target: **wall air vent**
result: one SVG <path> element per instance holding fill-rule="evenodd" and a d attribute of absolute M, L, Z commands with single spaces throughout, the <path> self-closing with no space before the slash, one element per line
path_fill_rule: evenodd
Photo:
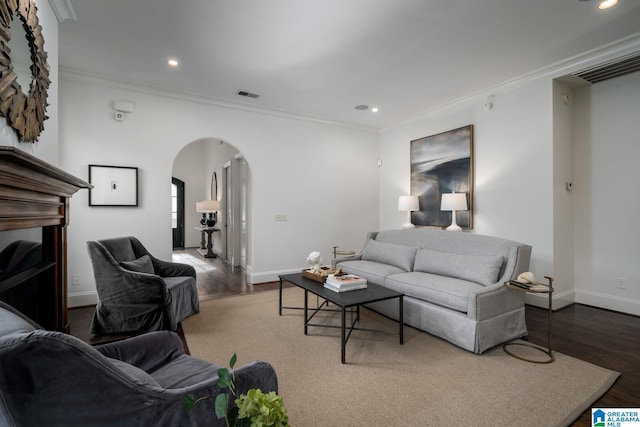
<path fill-rule="evenodd" d="M 252 93 L 245 91 L 238 91 L 237 94 L 238 95 L 251 98 L 258 98 L 260 95 Z"/>
<path fill-rule="evenodd" d="M 640 71 L 640 51 L 638 51 L 627 55 L 586 69 L 572 74 L 573 75 L 593 84 L 635 72 Z"/>

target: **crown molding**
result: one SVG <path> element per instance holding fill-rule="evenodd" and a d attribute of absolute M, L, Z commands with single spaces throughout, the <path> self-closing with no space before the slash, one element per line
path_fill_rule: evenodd
<path fill-rule="evenodd" d="M 59 78 L 71 81 L 81 81 L 125 89 L 131 91 L 184 101 L 214 106 L 259 114 L 336 126 L 370 132 L 378 132 L 377 128 L 363 125 L 335 120 L 318 116 L 307 115 L 273 108 L 261 107 L 227 99 L 205 96 L 188 92 L 178 91 L 162 87 L 147 85 L 137 82 L 120 79 L 65 67 L 59 67 Z"/>
<path fill-rule="evenodd" d="M 49 0 L 50 5 L 59 23 L 61 23 L 68 19 L 73 21 L 77 21 L 77 17 L 75 11 L 71 2 L 71 0 Z"/>
<path fill-rule="evenodd" d="M 639 50 L 640 46 L 640 31 L 615 41 L 536 70 L 463 97 L 411 116 L 395 124 L 380 130 L 380 135 L 397 128 L 444 111 L 468 105 L 480 101 L 484 101 L 486 97 L 511 90 L 542 78 L 557 79 L 590 66 L 594 66 L 599 64 Z"/>

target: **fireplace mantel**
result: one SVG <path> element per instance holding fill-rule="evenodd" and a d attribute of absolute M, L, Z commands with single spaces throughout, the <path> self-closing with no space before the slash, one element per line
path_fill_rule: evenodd
<path fill-rule="evenodd" d="M 66 228 L 69 223 L 69 199 L 80 189 L 93 187 L 90 184 L 56 167 L 14 147 L 0 146 L 0 232 L 42 228 L 41 253 L 38 257 L 38 262 L 14 272 L 6 272 L 0 278 L 0 298 L 26 314 L 47 329 L 69 332 L 67 316 Z"/>

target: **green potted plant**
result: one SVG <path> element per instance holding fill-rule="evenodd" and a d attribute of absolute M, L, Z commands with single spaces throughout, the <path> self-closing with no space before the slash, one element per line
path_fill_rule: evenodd
<path fill-rule="evenodd" d="M 249 389 L 246 394 L 237 395 L 232 371 L 238 359 L 235 352 L 229 362 L 230 369 L 224 368 L 218 369 L 218 385 L 222 388 L 228 388 L 235 399 L 233 408 L 229 408 L 230 395 L 226 393 L 219 394 L 215 400 L 215 412 L 218 419 L 225 418 L 228 427 L 289 427 L 288 417 L 282 397 L 272 391 L 265 394 L 259 389 Z M 197 400 L 191 395 L 186 395 L 185 400 L 188 411 L 203 398 Z"/>

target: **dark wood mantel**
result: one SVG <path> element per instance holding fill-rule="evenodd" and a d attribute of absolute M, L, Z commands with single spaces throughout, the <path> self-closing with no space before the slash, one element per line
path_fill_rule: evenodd
<path fill-rule="evenodd" d="M 67 291 L 66 228 L 69 223 L 69 199 L 80 189 L 93 187 L 90 184 L 48 163 L 14 147 L 0 146 L 0 232 L 33 228 L 42 228 L 41 254 L 38 263 L 11 274 L 4 274 L 0 279 L 0 299 L 7 302 L 23 312 L 47 329 L 68 332 L 67 307 Z"/>

